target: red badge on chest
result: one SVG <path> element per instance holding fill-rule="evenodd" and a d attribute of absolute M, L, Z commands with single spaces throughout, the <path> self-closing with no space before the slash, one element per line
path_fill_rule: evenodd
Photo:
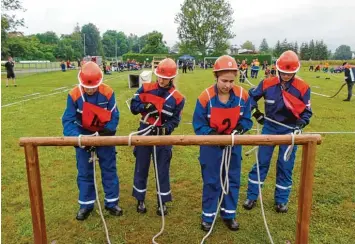
<path fill-rule="evenodd" d="M 111 120 L 111 111 L 109 111 L 93 104 L 86 102 L 83 103 L 82 122 L 82 127 L 86 129 L 93 132 L 100 131 L 104 129 L 105 124 Z"/>

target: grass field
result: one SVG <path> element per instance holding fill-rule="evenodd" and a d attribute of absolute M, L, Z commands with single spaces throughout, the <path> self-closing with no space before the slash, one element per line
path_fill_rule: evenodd
<path fill-rule="evenodd" d="M 58 88 L 68 89 L 77 83 L 75 70 L 63 73 L 57 72 L 29 75 L 17 80 L 18 86 L 5 88 L 4 75 L 2 85 L 2 107 L 2 122 L 2 238 L 2 243 L 33 243 L 32 225 L 24 154 L 24 150 L 18 144 L 18 138 L 26 136 L 62 136 L 61 117 L 65 108 L 67 93 Z M 354 182 L 355 162 L 355 135 L 323 135 L 323 142 L 317 149 L 312 213 L 310 229 L 310 243 L 355 243 L 355 186 Z M 75 221 L 75 216 L 78 209 L 76 177 L 77 171 L 73 147 L 40 147 L 39 153 L 48 241 L 59 243 L 105 243 L 105 236 L 98 209 L 84 222 Z M 201 196 L 202 185 L 197 146 L 183 147 L 176 146 L 173 150 L 171 169 L 172 192 L 174 201 L 168 204 L 170 212 L 166 219 L 166 228 L 162 236 L 156 240 L 160 243 L 198 243 L 206 233 L 200 230 Z M 131 196 L 134 167 L 134 159 L 131 147 L 117 147 L 118 155 L 118 172 L 120 179 L 120 205 L 124 211 L 123 217 L 113 217 L 104 212 L 112 243 L 151 243 L 151 238 L 160 231 L 161 220 L 155 213 L 156 204 L 154 174 L 151 167 L 147 197 L 148 214 L 140 215 L 135 211 L 136 200 Z M 242 168 L 242 178 L 237 218 L 242 228 L 237 232 L 230 232 L 218 218 L 213 235 L 208 239 L 208 243 L 269 243 L 260 212 L 260 205 L 252 211 L 246 211 L 241 206 L 246 194 L 248 174 L 254 161 L 253 157 L 244 157 Z M 294 173 L 294 186 L 291 194 L 288 214 L 278 214 L 273 210 L 275 178 L 275 159 L 273 162 L 263 191 L 267 220 L 275 243 L 285 243 L 288 239 L 292 244 L 295 239 L 297 203 L 301 156 L 302 150 L 298 150 Z M 346 87 L 336 98 L 332 99 L 312 94 L 313 119 L 305 131 L 355 131 L 355 100 L 346 103 L 341 100 L 345 98 Z M 197 96 L 207 87 L 214 83 L 211 70 L 196 70 L 192 73 L 180 74 L 177 79 L 177 86 L 187 99 L 181 123 L 175 134 L 193 134 L 191 122 Z M 131 114 L 124 102 L 134 94 L 134 89 L 129 90 L 127 83 L 127 72 L 105 77 L 107 84 L 114 88 L 121 115 L 118 134 L 126 135 L 137 129 L 139 117 Z M 302 69 L 299 75 L 310 84 L 314 92 L 331 95 L 337 91 L 343 80 L 343 74 L 333 76 L 327 81 L 324 73 L 317 79 L 315 74 Z M 11 105 L 11 103 L 38 97 L 39 98 Z M 99 184 L 100 199 L 103 200 L 103 189 Z M 248 150 L 252 147 L 244 147 L 244 151 Z M 29 96 L 34 93 L 40 94 Z"/>

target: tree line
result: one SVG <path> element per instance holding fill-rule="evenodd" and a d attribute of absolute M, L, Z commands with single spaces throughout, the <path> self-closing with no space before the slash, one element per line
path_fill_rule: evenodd
<path fill-rule="evenodd" d="M 16 15 L 10 15 L 8 11 L 25 11 L 21 4 L 21 0 L 2 0 L 1 29 L 1 43 L 2 47 L 1 54 L 3 59 L 10 55 L 23 59 L 43 59 L 47 60 L 64 59 L 76 59 L 81 58 L 85 55 L 98 55 L 106 57 L 112 57 L 121 56 L 126 53 L 146 53 L 165 54 L 171 52 L 194 55 L 211 56 L 218 56 L 226 53 L 229 49 L 233 52 L 235 45 L 231 45 L 231 41 L 236 35 L 232 30 L 233 22 L 233 10 L 228 0 L 185 0 L 180 6 L 180 10 L 175 16 L 174 21 L 178 25 L 177 32 L 179 40 L 170 49 L 163 39 L 163 34 L 157 31 L 153 31 L 141 36 L 130 33 L 128 35 L 121 31 L 113 30 L 108 30 L 101 35 L 100 31 L 92 22 L 82 26 L 76 25 L 71 34 L 59 35 L 51 31 L 25 36 L 15 30 L 24 25 L 24 19 L 16 19 Z M 264 37 L 257 50 L 251 41 L 244 42 L 241 48 L 257 51 L 263 54 L 270 54 L 277 58 L 284 50 L 293 50 L 304 60 L 351 59 L 352 55 L 350 46 L 344 45 L 338 46 L 333 55 L 322 40 L 312 40 L 298 44 L 298 42 L 290 42 L 286 39 L 277 42 L 274 47 L 270 47 Z"/>

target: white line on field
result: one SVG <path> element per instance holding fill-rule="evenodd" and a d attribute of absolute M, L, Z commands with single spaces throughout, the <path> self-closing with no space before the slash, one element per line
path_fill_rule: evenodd
<path fill-rule="evenodd" d="M 58 88 L 57 88 L 53 90 L 51 91 L 54 91 L 64 89 L 68 87 L 60 87 Z"/>
<path fill-rule="evenodd" d="M 44 95 L 28 99 L 23 100 L 8 104 L 1 106 L 2 107 L 7 107 L 17 104 L 28 101 L 37 99 L 45 97 L 54 95 L 62 93 L 67 91 L 66 89 L 65 91 L 61 91 L 57 92 Z"/>
<path fill-rule="evenodd" d="M 319 93 L 313 92 L 310 93 L 321 96 L 330 98 L 330 96 Z"/>
<path fill-rule="evenodd" d="M 34 96 L 39 94 L 41 93 L 34 93 L 32 94 L 31 94 L 23 96 L 24 97 Z"/>
<path fill-rule="evenodd" d="M 64 90 L 57 92 L 52 93 L 40 96 L 38 96 L 33 98 L 22 100 L 15 102 L 3 105 L 3 106 L 0 107 L 4 108 L 2 107 L 7 107 L 18 104 L 24 102 L 41 98 L 54 95 L 69 91 L 70 90 L 72 89 L 67 89 L 65 90 Z M 110 78 L 105 80 L 105 81 L 120 77 L 124 76 L 127 74 L 123 74 L 121 75 L 110 77 Z M 72 85 L 75 86 L 77 86 L 77 84 Z"/>

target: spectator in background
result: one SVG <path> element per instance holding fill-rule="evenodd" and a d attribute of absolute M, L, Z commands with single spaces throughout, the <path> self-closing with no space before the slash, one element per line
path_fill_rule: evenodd
<path fill-rule="evenodd" d="M 12 84 L 13 82 L 14 87 L 17 87 L 15 79 L 14 66 L 15 63 L 14 62 L 11 56 L 9 56 L 7 61 L 4 66 L 5 66 L 7 73 L 6 87 L 8 87 L 9 81 L 9 79 L 12 79 Z"/>
<path fill-rule="evenodd" d="M 350 101 L 352 96 L 352 91 L 355 81 L 355 67 L 351 67 L 347 62 L 344 62 L 343 65 L 345 69 L 344 71 L 345 79 L 345 80 L 347 84 L 348 91 L 348 95 L 347 99 L 342 100 L 345 101 Z"/>
<path fill-rule="evenodd" d="M 68 59 L 66 63 L 68 71 L 70 68 L 70 60 Z"/>
<path fill-rule="evenodd" d="M 66 70 L 66 66 L 64 60 L 63 60 L 60 66 L 61 66 L 62 73 L 63 72 L 67 71 Z"/>
<path fill-rule="evenodd" d="M 187 73 L 187 61 L 185 61 L 187 60 L 183 61 L 183 67 L 182 65 L 183 73 Z"/>

